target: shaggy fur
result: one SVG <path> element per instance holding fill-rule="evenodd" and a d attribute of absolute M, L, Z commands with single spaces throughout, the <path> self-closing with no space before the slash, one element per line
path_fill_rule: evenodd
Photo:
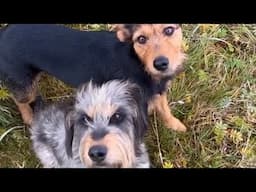
<path fill-rule="evenodd" d="M 148 125 L 147 110 L 143 104 L 143 96 L 137 86 L 128 82 L 122 82 L 115 80 L 106 83 L 100 86 L 97 86 L 91 82 L 80 87 L 77 93 L 74 104 L 64 105 L 50 105 L 44 109 L 40 109 L 33 120 L 31 130 L 31 138 L 33 142 L 33 148 L 37 156 L 45 168 L 139 168 L 148 168 L 150 165 L 147 151 L 143 140 Z"/>

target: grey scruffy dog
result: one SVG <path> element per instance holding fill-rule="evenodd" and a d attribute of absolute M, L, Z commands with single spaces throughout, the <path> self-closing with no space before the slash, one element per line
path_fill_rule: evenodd
<path fill-rule="evenodd" d="M 33 148 L 37 156 L 45 168 L 149 168 L 150 164 L 148 154 L 143 140 L 148 125 L 147 112 L 147 106 L 146 102 L 143 98 L 140 90 L 136 85 L 126 81 L 121 81 L 113 80 L 101 85 L 96 85 L 90 82 L 81 86 L 78 90 L 73 104 L 65 105 L 59 105 L 55 104 L 47 106 L 36 113 L 32 123 L 31 132 L 31 137 L 33 144 Z"/>

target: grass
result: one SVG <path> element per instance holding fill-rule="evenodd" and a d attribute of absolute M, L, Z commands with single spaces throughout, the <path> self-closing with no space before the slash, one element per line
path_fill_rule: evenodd
<path fill-rule="evenodd" d="M 152 163 L 157 167 L 171 168 L 176 167 L 199 168 L 208 167 L 213 168 L 236 167 L 256 167 L 256 53 L 256 25 L 234 24 L 236 25 L 183 24 L 184 38 L 184 48 L 189 57 L 185 64 L 185 72 L 179 75 L 173 82 L 169 92 L 169 100 L 173 113 L 185 123 L 190 130 L 185 133 L 179 133 L 165 128 L 155 113 L 150 117 L 151 123 L 146 140 Z M 0 167 L 40 167 L 40 163 L 35 157 L 32 150 L 28 132 L 23 125 L 15 105 L 9 97 L 8 92 L 2 84 L 0 88 Z M 56 79 L 45 75 L 40 82 L 40 89 L 44 97 L 51 100 L 65 99 L 72 90 Z M 110 29 L 111 25 L 80 25 L 76 24 L 68 26 L 83 30 Z"/>

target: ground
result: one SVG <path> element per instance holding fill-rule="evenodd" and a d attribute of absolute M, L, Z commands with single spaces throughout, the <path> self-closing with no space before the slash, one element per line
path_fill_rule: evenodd
<path fill-rule="evenodd" d="M 184 49 L 188 56 L 185 65 L 185 71 L 174 80 L 170 88 L 168 97 L 173 113 L 190 129 L 185 133 L 178 133 L 166 128 L 155 114 L 150 117 L 151 122 L 148 133 L 145 139 L 152 163 L 155 167 L 174 168 L 195 168 L 208 167 L 213 168 L 236 167 L 256 167 L 256 53 L 256 25 L 234 24 L 230 25 L 222 24 L 182 24 L 184 35 Z M 16 107 L 10 98 L 8 92 L 0 81 L 0 167 L 41 167 L 40 163 L 36 158 L 32 150 L 28 132 L 22 122 Z M 45 99 L 54 100 L 64 99 L 69 96 L 72 90 L 54 78 L 45 75 L 40 82 L 40 90 Z M 109 29 L 111 25 L 83 25 L 76 24 L 68 26 L 83 30 Z"/>

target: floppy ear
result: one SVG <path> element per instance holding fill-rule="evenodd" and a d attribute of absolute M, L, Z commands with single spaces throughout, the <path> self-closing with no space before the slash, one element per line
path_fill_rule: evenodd
<path fill-rule="evenodd" d="M 132 29 L 133 25 L 129 24 L 117 24 L 116 26 L 115 24 L 115 29 L 117 37 L 121 42 L 131 42 L 132 40 Z"/>
<path fill-rule="evenodd" d="M 139 87 L 135 85 L 135 86 L 132 87 L 131 92 L 133 98 L 135 102 L 136 106 L 137 117 L 134 117 L 133 121 L 136 129 L 135 130 L 135 137 L 140 138 L 138 139 L 143 139 L 148 127 L 148 122 L 149 122 L 147 109 L 148 107 L 147 100 L 146 102 L 145 96 L 143 92 Z"/>
<path fill-rule="evenodd" d="M 71 111 L 67 113 L 65 123 L 65 129 L 66 133 L 65 138 L 65 146 L 66 152 L 69 157 L 72 157 L 73 156 L 72 151 L 72 147 L 74 132 L 74 121 L 75 123 L 74 116 L 74 111 Z"/>
<path fill-rule="evenodd" d="M 65 144 L 66 152 L 69 157 L 71 157 L 73 156 L 72 151 L 72 147 L 74 132 L 74 126 L 76 119 L 75 112 L 72 108 L 66 115 L 65 126 L 66 133 Z M 90 82 L 82 84 L 77 88 L 75 102 L 79 102 L 79 99 L 82 98 L 84 93 L 87 89 L 89 86 L 89 88 L 92 87 L 92 81 L 90 81 Z M 73 102 L 72 106 L 74 104 Z"/>
<path fill-rule="evenodd" d="M 41 95 L 38 95 L 38 97 L 37 95 L 34 101 L 35 102 L 30 103 L 30 105 L 32 108 L 35 114 L 36 113 L 42 110 L 43 110 L 46 105 L 46 104 Z"/>

